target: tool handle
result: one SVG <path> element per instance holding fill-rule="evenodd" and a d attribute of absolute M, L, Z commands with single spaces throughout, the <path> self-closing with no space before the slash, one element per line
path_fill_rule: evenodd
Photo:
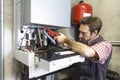
<path fill-rule="evenodd" d="M 45 29 L 50 36 L 55 37 L 60 35 L 60 34 L 52 30 L 47 27 Z"/>

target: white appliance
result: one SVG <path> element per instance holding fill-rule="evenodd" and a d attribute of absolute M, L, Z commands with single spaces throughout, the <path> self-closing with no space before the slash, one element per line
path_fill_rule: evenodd
<path fill-rule="evenodd" d="M 17 8 L 19 9 L 15 9 L 18 10 L 20 9 L 21 12 L 19 14 L 19 11 L 17 15 L 20 15 L 21 17 L 20 16 L 21 20 L 21 25 L 33 23 L 34 24 L 36 24 L 49 25 L 63 27 L 70 27 L 71 21 L 71 1 L 69 0 L 22 0 L 17 4 Z"/>

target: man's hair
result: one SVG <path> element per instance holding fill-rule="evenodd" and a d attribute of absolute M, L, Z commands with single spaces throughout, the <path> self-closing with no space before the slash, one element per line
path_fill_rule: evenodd
<path fill-rule="evenodd" d="M 85 17 L 80 21 L 80 25 L 83 24 L 84 25 L 88 25 L 91 33 L 95 31 L 96 29 L 98 32 L 99 33 L 102 27 L 102 22 L 100 18 L 99 17 L 87 16 L 89 17 Z"/>

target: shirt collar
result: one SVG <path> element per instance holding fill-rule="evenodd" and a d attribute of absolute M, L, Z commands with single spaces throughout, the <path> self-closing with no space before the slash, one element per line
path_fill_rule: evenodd
<path fill-rule="evenodd" d="M 99 35 L 96 36 L 96 37 L 88 41 L 88 45 L 90 45 L 95 39 L 99 37 Z"/>

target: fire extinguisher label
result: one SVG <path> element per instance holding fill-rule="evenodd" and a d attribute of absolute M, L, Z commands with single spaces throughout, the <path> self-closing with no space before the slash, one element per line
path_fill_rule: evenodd
<path fill-rule="evenodd" d="M 83 13 L 83 17 L 91 16 L 91 13 Z"/>

